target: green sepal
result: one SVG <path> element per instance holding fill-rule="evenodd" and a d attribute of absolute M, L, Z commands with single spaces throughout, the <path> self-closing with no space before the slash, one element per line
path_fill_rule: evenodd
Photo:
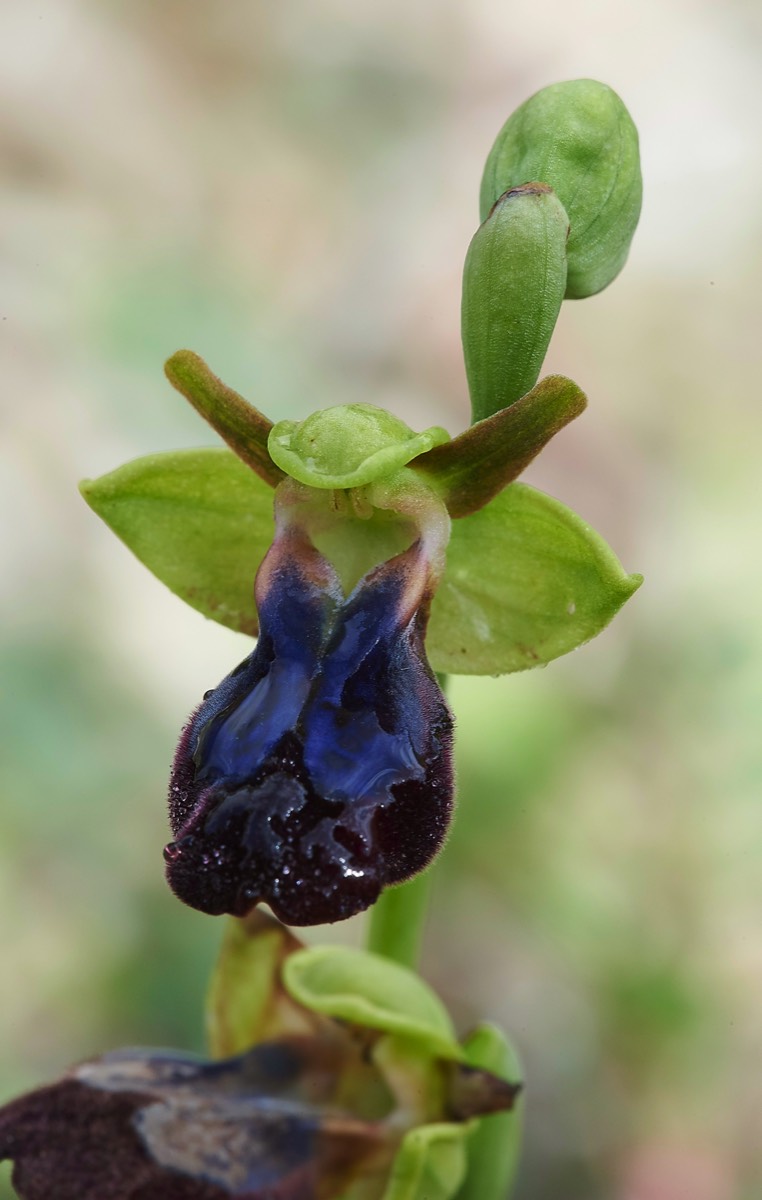
<path fill-rule="evenodd" d="M 316 488 L 340 490 L 361 487 L 392 474 L 422 453 L 449 440 L 447 431 L 436 426 L 416 434 L 405 423 L 384 410 L 368 404 L 358 403 L 319 410 L 302 421 L 283 420 L 274 426 L 269 436 L 269 450 L 272 458 L 284 472 L 303 484 Z"/>
<path fill-rule="evenodd" d="M 438 997 L 414 972 L 374 953 L 337 946 L 316 946 L 299 951 L 289 956 L 283 967 L 283 982 L 293 999 L 313 1011 L 386 1033 L 404 1036 L 433 1055 L 457 1061 L 463 1058 L 449 1015 Z"/>
<path fill-rule="evenodd" d="M 566 298 L 582 298 L 604 289 L 616 276 L 624 264 L 639 217 L 643 195 L 637 130 L 621 98 L 608 86 L 595 80 L 580 79 L 551 85 L 534 94 L 511 115 L 499 133 L 487 159 L 481 187 L 480 208 L 483 220 L 499 195 L 529 180 L 539 180 L 554 188 L 570 220 Z"/>
<path fill-rule="evenodd" d="M 456 1194 L 465 1174 L 467 1126 L 448 1123 L 438 1123 L 419 1127 L 407 1133 L 395 1158 L 387 1187 L 381 1200 L 451 1200 Z"/>
<path fill-rule="evenodd" d="M 233 629 L 256 637 L 258 622 L 253 593 L 254 575 L 273 538 L 273 491 L 226 448 L 208 448 L 158 454 L 135 460 L 102 477 L 80 484 L 84 499 L 147 568 L 177 595 L 206 616 Z"/>
<path fill-rule="evenodd" d="M 272 423 L 252 405 L 213 374 L 204 361 L 191 350 L 179 350 L 166 361 L 164 369 L 169 382 L 182 394 L 240 458 L 263 480 L 274 488 L 284 476 L 283 472 L 270 458 L 267 446 Z"/>
<path fill-rule="evenodd" d="M 456 1200 L 507 1200 L 516 1177 L 519 1163 L 523 1117 L 523 1102 L 520 1095 L 512 1110 L 505 1113 L 497 1113 L 471 1122 L 467 1144 L 467 1168 L 465 1181 L 457 1194 Z M 521 1067 L 515 1051 L 502 1031 L 491 1023 L 483 1023 L 463 1043 L 468 1064 L 489 1071 L 503 1079 L 514 1081 L 521 1077 Z"/>
<path fill-rule="evenodd" d="M 263 1041 L 287 1034 L 313 1032 L 310 1015 L 293 1001 L 284 988 L 281 978 L 282 966 L 289 955 L 301 949 L 302 943 L 285 927 L 257 907 L 245 919 L 227 918 L 220 950 L 209 984 L 206 1005 L 206 1029 L 210 1055 L 216 1058 L 232 1057 Z"/>
<path fill-rule="evenodd" d="M 515 482 L 477 513 L 453 524 L 445 573 L 434 599 L 426 645 L 429 661 L 436 671 L 455 674 L 505 674 L 545 664 L 591 639 L 603 629 L 643 581 L 640 575 L 628 575 L 603 539 L 563 504 L 527 485 Z"/>
<path fill-rule="evenodd" d="M 452 440 L 423 454 L 411 464 L 412 469 L 422 474 L 445 502 L 451 517 L 462 518 L 482 508 L 519 475 L 554 435 L 585 410 L 587 400 L 581 389 L 569 379 L 558 375 L 547 377 L 510 406 L 476 423 Z"/>
<path fill-rule="evenodd" d="M 522 186 L 504 192 L 496 201 L 471 241 L 464 264 L 461 323 L 464 356 L 474 421 L 481 420 L 513 404 L 533 387 L 539 376 L 564 295 L 567 274 L 566 253 L 568 219 L 560 200 L 545 183 L 527 183 L 525 179 Z"/>

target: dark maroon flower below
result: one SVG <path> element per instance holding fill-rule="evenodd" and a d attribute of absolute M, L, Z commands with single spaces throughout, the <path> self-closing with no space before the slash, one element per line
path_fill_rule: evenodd
<path fill-rule="evenodd" d="M 321 1079 L 325 1066 L 308 1061 L 315 1047 L 294 1042 L 266 1043 L 235 1059 L 212 1064 L 177 1055 L 131 1051 L 118 1052 L 73 1069 L 67 1078 L 17 1099 L 0 1110 L 0 1159 L 14 1159 L 13 1183 L 23 1200 L 231 1200 L 326 1200 L 341 1193 L 358 1172 L 375 1172 L 378 1161 L 387 1168 L 397 1141 L 379 1124 L 333 1110 L 323 1111 L 304 1096 Z"/>
<path fill-rule="evenodd" d="M 378 1199 L 384 1194 L 392 1164 L 412 1117 L 399 1111 L 396 1099 L 373 1059 L 378 1033 L 319 1018 L 315 1034 L 282 1036 L 229 1059 L 210 1061 L 164 1051 L 128 1050 L 114 1052 L 75 1067 L 59 1082 L 40 1088 L 0 1108 L 0 1160 L 14 1160 L 13 1184 L 22 1200 L 255 1200 L 334 1200 L 360 1184 L 362 1196 Z M 521 1087 L 460 1063 L 437 1060 L 430 1062 L 436 1106 L 419 1121 L 459 1121 L 511 1109 Z"/>
<path fill-rule="evenodd" d="M 337 921 L 368 908 L 385 886 L 405 880 L 423 868 L 440 848 L 450 819 L 452 802 L 451 715 L 423 650 L 434 576 L 425 538 L 365 576 L 347 599 L 343 596 L 336 572 L 297 525 L 285 524 L 258 572 L 256 587 L 261 632 L 255 651 L 205 698 L 184 731 L 174 762 L 170 794 L 170 818 L 175 840 L 165 850 L 169 884 L 180 899 L 205 913 L 242 915 L 264 900 L 285 923 L 303 925 Z"/>

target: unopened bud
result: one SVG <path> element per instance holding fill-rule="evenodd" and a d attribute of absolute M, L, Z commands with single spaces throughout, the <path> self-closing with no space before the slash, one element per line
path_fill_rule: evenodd
<path fill-rule="evenodd" d="M 567 298 L 583 298 L 604 289 L 623 267 L 640 214 L 642 189 L 637 130 L 623 102 L 611 88 L 595 80 L 581 79 L 551 85 L 534 94 L 511 115 L 499 133 L 488 158 L 482 181 L 480 199 L 482 220 L 502 193 L 534 179 L 541 181 L 555 190 L 569 217 Z"/>
<path fill-rule="evenodd" d="M 564 295 L 567 274 L 566 249 L 568 222 L 563 206 L 550 188 L 545 183 L 529 183 L 501 194 L 471 241 L 464 266 L 462 306 L 462 340 L 474 422 L 493 415 L 530 391 L 537 381 Z"/>

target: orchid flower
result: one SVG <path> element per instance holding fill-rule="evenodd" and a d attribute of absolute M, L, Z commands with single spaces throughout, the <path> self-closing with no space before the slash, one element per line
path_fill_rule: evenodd
<path fill-rule="evenodd" d="M 276 491 L 276 534 L 257 574 L 256 595 L 261 632 L 254 652 L 205 698 L 183 733 L 175 760 L 170 791 L 171 823 L 178 839 L 165 849 L 168 879 L 177 896 L 205 912 L 244 914 L 262 899 L 288 924 L 312 924 L 339 920 L 372 905 L 385 885 L 400 882 L 423 868 L 440 847 L 452 807 L 451 715 L 424 654 L 424 636 L 431 594 L 442 572 L 449 522 L 446 510 L 433 497 L 420 516 L 418 535 L 411 547 L 369 571 L 345 599 L 338 574 L 307 534 L 313 507 L 307 488 L 283 482 Z"/>
<path fill-rule="evenodd" d="M 207 913 L 243 915 L 262 900 L 291 925 L 340 921 L 373 905 L 382 890 L 423 870 L 443 844 L 453 808 L 452 717 L 434 671 L 497 673 L 545 663 L 601 630 L 640 581 L 625 574 L 605 544 L 561 504 L 513 481 L 550 437 L 584 409 L 585 397 L 572 381 L 552 375 L 513 403 L 453 438 L 437 427 L 418 434 L 383 410 L 360 404 L 322 410 L 301 422 L 272 423 L 218 380 L 195 354 L 181 350 L 167 364 L 168 377 L 236 452 L 190 452 L 141 460 L 84 488 L 88 501 L 172 587 L 208 615 L 259 637 L 253 652 L 205 697 L 182 733 L 170 782 L 170 821 L 175 839 L 165 848 L 168 882 L 180 899 Z M 182 513 L 166 489 L 179 484 L 195 509 L 182 533 L 173 524 Z M 225 556 L 224 583 L 215 579 L 215 554 Z M 197 538 L 189 535 L 202 514 Z M 201 564 L 201 585 L 192 578 Z"/>

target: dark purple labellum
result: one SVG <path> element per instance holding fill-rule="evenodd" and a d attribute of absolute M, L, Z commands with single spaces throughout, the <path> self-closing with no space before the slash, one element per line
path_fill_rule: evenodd
<path fill-rule="evenodd" d="M 264 900 L 285 923 L 303 925 L 337 921 L 368 908 L 386 885 L 398 883 L 424 868 L 442 844 L 452 806 L 451 715 L 426 659 L 423 644 L 433 577 L 423 540 L 370 572 L 344 600 L 335 571 L 298 526 L 288 525 L 277 537 L 258 573 L 256 588 L 261 634 L 254 652 L 205 698 L 185 729 L 175 758 L 170 791 L 170 820 L 176 840 L 165 849 L 168 882 L 179 899 L 207 913 L 243 915 Z"/>

